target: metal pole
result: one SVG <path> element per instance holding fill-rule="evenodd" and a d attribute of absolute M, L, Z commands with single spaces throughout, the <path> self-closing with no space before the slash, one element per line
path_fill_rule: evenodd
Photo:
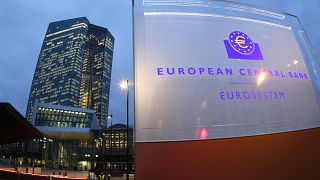
<path fill-rule="evenodd" d="M 110 129 L 111 133 L 109 134 L 111 134 L 109 144 L 110 142 L 109 146 L 110 150 L 110 174 L 112 177 L 112 161 L 113 157 L 112 153 L 113 147 L 113 134 L 112 127 L 113 129 L 112 124 L 113 126 L 112 122 L 112 118 L 111 120 L 111 124 Z"/>
<path fill-rule="evenodd" d="M 127 137 L 126 135 L 127 139 L 127 150 L 126 148 L 127 152 L 126 151 L 127 155 L 127 160 L 126 165 L 127 169 L 126 167 L 127 172 L 126 179 L 129 180 L 129 82 L 127 79 L 126 84 L 127 82 L 126 97 L 127 95 L 126 99 L 127 97 L 126 101 L 127 100 L 126 104 L 127 112 L 126 116 L 127 114 Z"/>

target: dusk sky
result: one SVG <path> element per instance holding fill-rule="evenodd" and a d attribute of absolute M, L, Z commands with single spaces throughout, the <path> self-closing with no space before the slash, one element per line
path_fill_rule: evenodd
<path fill-rule="evenodd" d="M 109 113 L 112 113 L 114 122 L 125 123 L 125 92 L 120 89 L 118 85 L 120 80 L 125 79 L 133 80 L 132 61 L 132 17 L 131 0 L 89 0 L 85 1 L 73 0 L 57 0 L 53 1 L 33 0 L 28 1 L 24 0 L 4 0 L 0 2 L 0 20 L 1 24 L 0 31 L 0 47 L 1 51 L 0 56 L 0 102 L 9 102 L 23 115 L 25 115 L 26 108 L 32 80 L 42 43 L 49 23 L 51 22 L 85 16 L 93 24 L 108 28 L 115 38 L 115 49 L 114 53 L 111 86 L 111 98 L 109 104 Z M 308 35 L 318 57 L 320 57 L 320 34 L 318 29 L 320 25 L 320 18 L 319 14 L 320 0 L 310 0 L 306 1 L 296 0 L 238 0 L 237 2 L 252 4 L 289 13 L 298 16 Z M 133 112 L 131 109 L 130 117 L 133 121 Z M 133 92 L 129 96 L 133 99 Z M 134 87 L 131 87 L 131 93 Z"/>

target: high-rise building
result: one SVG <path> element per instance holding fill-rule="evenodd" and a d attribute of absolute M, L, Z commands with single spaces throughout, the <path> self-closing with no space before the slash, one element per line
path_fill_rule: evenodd
<path fill-rule="evenodd" d="M 29 97 L 26 115 L 27 119 L 31 122 L 35 102 L 80 108 L 91 109 L 95 111 L 100 126 L 106 126 L 107 119 L 111 74 L 114 42 L 114 38 L 108 29 L 91 24 L 86 17 L 78 18 L 54 22 L 50 23 L 45 36 L 40 53 L 32 83 L 31 89 Z"/>

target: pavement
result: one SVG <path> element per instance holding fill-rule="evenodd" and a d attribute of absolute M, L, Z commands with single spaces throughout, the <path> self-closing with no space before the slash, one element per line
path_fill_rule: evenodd
<path fill-rule="evenodd" d="M 45 175 L 58 176 L 59 172 L 60 171 L 62 175 L 63 172 L 67 172 L 67 177 L 74 178 L 88 178 L 89 174 L 89 172 L 87 171 L 66 171 L 58 170 L 54 169 L 42 168 L 41 171 L 39 167 L 39 170 L 35 171 Z M 121 177 L 112 177 L 112 180 L 126 180 L 126 175 L 125 175 Z M 15 171 L 15 168 L 3 167 L 0 168 L 5 169 Z M 99 179 L 94 177 L 96 176 L 92 173 L 90 173 L 90 179 Z M 129 180 L 134 180 L 134 174 L 129 174 Z M 19 170 L 17 171 L 21 172 L 25 172 L 25 168 L 24 170 L 23 167 L 21 167 L 17 169 Z M 55 172 L 55 175 L 53 175 L 53 172 Z M 30 170 L 32 173 L 31 169 L 30 167 Z M 2 180 L 1 178 L 0 180 Z"/>

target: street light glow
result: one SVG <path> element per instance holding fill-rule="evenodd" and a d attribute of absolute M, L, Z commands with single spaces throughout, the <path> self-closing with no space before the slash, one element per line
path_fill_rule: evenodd
<path fill-rule="evenodd" d="M 123 89 L 127 89 L 128 87 L 128 82 L 126 80 L 122 80 L 120 83 L 120 88 Z"/>
<path fill-rule="evenodd" d="M 267 77 L 267 73 L 264 72 L 262 73 L 258 76 L 257 83 L 257 85 L 260 86 L 264 81 Z"/>

